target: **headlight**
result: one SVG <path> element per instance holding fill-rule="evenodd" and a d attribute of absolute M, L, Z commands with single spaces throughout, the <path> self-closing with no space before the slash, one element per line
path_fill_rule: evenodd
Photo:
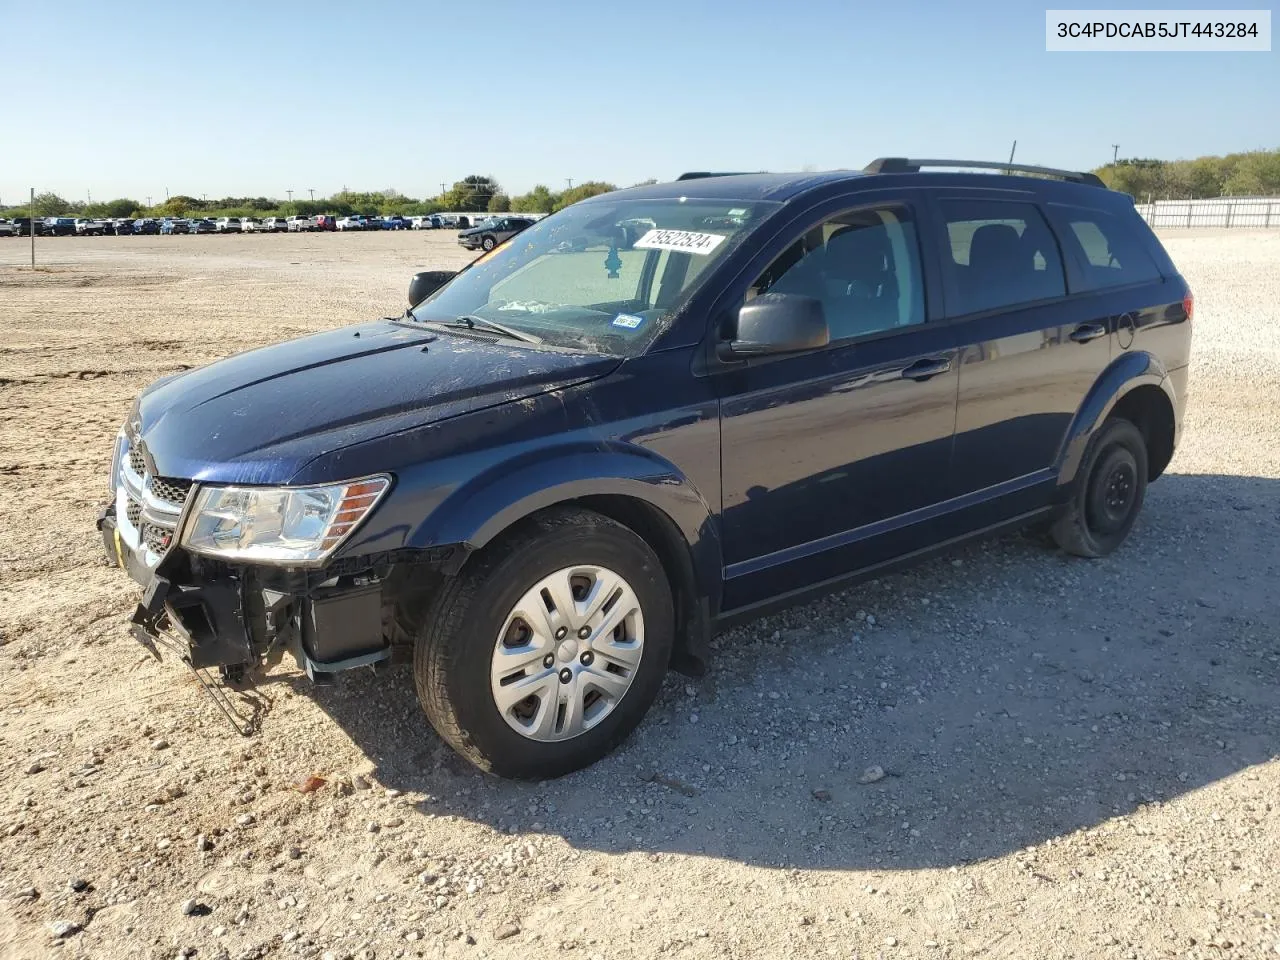
<path fill-rule="evenodd" d="M 371 512 L 390 485 L 389 477 L 379 476 L 330 485 L 287 488 L 247 487 L 200 487 L 183 531 L 183 544 L 195 553 L 228 559 L 288 564 L 312 565 L 323 561 L 348 537 Z"/>

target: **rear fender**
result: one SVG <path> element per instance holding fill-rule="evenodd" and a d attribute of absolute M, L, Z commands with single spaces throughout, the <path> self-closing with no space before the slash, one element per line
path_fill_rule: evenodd
<path fill-rule="evenodd" d="M 1178 410 L 1177 403 L 1163 363 L 1153 355 L 1140 350 L 1117 357 L 1104 371 L 1090 390 L 1072 422 L 1059 455 L 1058 484 L 1062 487 L 1068 486 L 1074 481 L 1090 439 L 1122 398 L 1138 386 L 1151 385 L 1160 387 Z"/>

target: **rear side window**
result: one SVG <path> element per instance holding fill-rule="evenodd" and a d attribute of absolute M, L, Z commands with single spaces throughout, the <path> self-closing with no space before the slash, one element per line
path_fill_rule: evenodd
<path fill-rule="evenodd" d="M 1084 290 L 1152 281 L 1161 278 L 1160 270 L 1138 234 L 1132 227 L 1113 215 L 1100 211 L 1054 204 L 1049 206 L 1049 213 L 1068 254 L 1074 257 L 1079 266 Z"/>
<path fill-rule="evenodd" d="M 1044 218 L 1036 206 L 1027 203 L 979 200 L 945 200 L 940 203 L 947 232 L 943 258 L 944 268 L 950 277 L 951 297 L 948 312 L 953 315 L 962 315 L 1064 296 L 1066 292 L 1064 270 L 1057 243 Z"/>

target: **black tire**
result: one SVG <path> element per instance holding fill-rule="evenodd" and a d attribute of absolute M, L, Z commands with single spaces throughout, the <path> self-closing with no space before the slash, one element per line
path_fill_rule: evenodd
<path fill-rule="evenodd" d="M 670 587 L 660 561 L 648 544 L 631 530 L 599 514 L 584 510 L 552 509 L 533 517 L 471 559 L 458 576 L 447 581 L 415 635 L 414 672 L 417 695 L 432 726 L 448 744 L 480 769 L 505 777 L 536 780 L 557 777 L 588 766 L 606 755 L 635 728 L 656 698 L 666 673 L 674 638 L 674 613 Z M 634 591 L 644 618 L 644 650 L 632 684 L 609 714 L 583 733 L 568 740 L 545 742 L 525 737 L 511 728 L 503 718 L 490 693 L 490 666 L 494 646 L 509 612 L 538 581 L 554 571 L 578 563 L 602 565 L 624 577 Z"/>
<path fill-rule="evenodd" d="M 481 245 L 484 251 L 487 252 L 492 251 L 496 245 L 495 237 L 485 236 L 482 241 Z"/>
<path fill-rule="evenodd" d="M 1103 557 L 1114 551 L 1128 536 L 1143 505 L 1148 479 L 1148 454 L 1143 434 L 1133 423 L 1123 418 L 1112 417 L 1105 422 L 1090 442 L 1083 459 L 1070 501 L 1052 528 L 1053 539 L 1066 553 L 1089 558 Z"/>

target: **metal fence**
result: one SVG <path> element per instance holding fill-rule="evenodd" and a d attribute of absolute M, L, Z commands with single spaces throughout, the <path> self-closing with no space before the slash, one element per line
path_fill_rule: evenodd
<path fill-rule="evenodd" d="M 1280 198 L 1250 197 L 1223 197 L 1197 200 L 1161 200 L 1136 205 L 1138 211 L 1151 227 L 1231 227 L 1280 228 Z"/>

